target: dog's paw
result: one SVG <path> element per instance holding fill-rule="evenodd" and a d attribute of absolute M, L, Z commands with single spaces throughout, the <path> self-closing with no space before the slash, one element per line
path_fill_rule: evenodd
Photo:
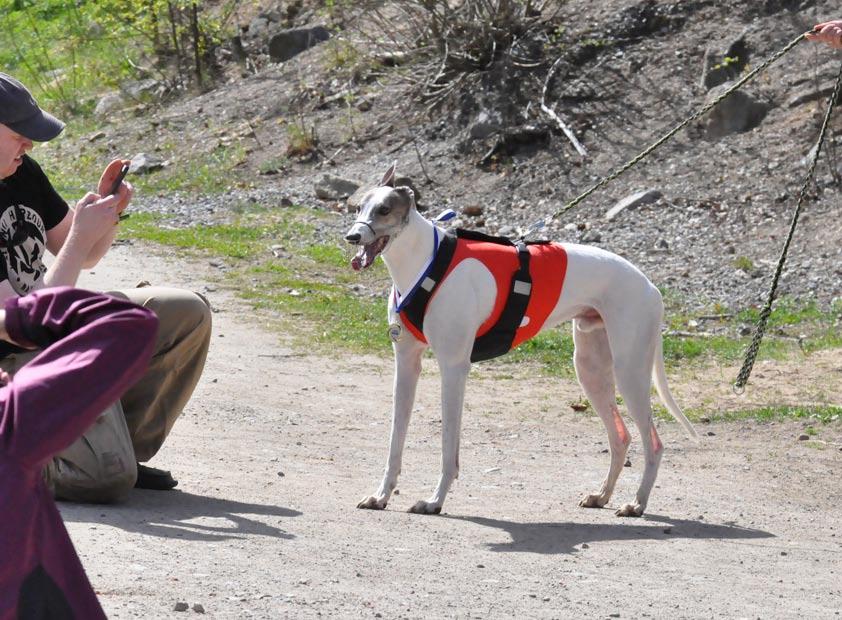
<path fill-rule="evenodd" d="M 645 508 L 637 504 L 625 504 L 619 509 L 615 513 L 616 516 L 625 517 L 642 517 Z"/>
<path fill-rule="evenodd" d="M 602 508 L 608 503 L 608 498 L 603 497 L 601 494 L 589 494 L 584 497 L 579 503 L 579 507 L 590 508 Z"/>
<path fill-rule="evenodd" d="M 422 500 L 417 502 L 410 508 L 408 512 L 418 514 L 440 514 L 442 506 L 440 505 Z"/>
<path fill-rule="evenodd" d="M 361 509 L 382 510 L 386 508 L 388 501 L 386 498 L 379 498 L 375 496 L 368 496 L 362 500 L 357 504 L 357 508 Z"/>

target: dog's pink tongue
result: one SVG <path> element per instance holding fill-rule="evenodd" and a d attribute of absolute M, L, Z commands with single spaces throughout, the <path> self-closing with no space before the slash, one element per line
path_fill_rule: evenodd
<path fill-rule="evenodd" d="M 364 260 L 365 248 L 361 247 L 357 254 L 353 258 L 351 262 L 351 267 L 356 271 L 360 271 L 364 266 Z"/>

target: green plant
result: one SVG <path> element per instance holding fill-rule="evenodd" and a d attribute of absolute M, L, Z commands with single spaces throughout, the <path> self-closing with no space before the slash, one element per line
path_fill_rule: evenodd
<path fill-rule="evenodd" d="M 736 268 L 747 273 L 753 271 L 755 267 L 751 259 L 745 256 L 739 256 L 735 258 L 733 263 Z"/>
<path fill-rule="evenodd" d="M 315 125 L 311 125 L 308 130 L 303 117 L 295 122 L 287 124 L 286 129 L 287 142 L 286 155 L 289 157 L 307 158 L 317 151 L 318 139 L 316 135 Z"/>
<path fill-rule="evenodd" d="M 326 45 L 326 49 L 325 64 L 327 69 L 353 69 L 357 66 L 364 60 L 364 56 L 358 48 L 351 41 L 341 38 L 331 38 Z"/>
<path fill-rule="evenodd" d="M 275 174 L 286 168 L 289 162 L 287 157 L 274 157 L 260 163 L 259 168 L 259 172 L 262 174 Z"/>
<path fill-rule="evenodd" d="M 716 69 L 728 68 L 732 66 L 740 63 L 740 59 L 738 56 L 734 57 L 725 56 L 721 62 L 714 66 L 715 70 Z"/>
<path fill-rule="evenodd" d="M 152 77 L 171 87 L 183 88 L 193 83 L 201 87 L 207 83 L 214 49 L 223 38 L 237 0 L 226 0 L 221 8 L 211 11 L 202 2 L 187 0 L 42 0 L 36 1 L 0 0 L 0 68 L 15 75 L 30 87 L 42 105 L 62 114 L 86 114 L 92 111 L 98 94 L 106 87 L 114 88 L 129 79 Z"/>

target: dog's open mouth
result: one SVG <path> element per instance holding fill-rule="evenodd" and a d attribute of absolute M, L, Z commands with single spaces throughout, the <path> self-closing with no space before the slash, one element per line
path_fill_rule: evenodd
<path fill-rule="evenodd" d="M 389 240 L 389 236 L 387 235 L 379 238 L 368 244 L 361 246 L 359 250 L 352 260 L 351 264 L 352 268 L 356 271 L 367 268 L 373 263 L 375 259 L 385 248 Z"/>

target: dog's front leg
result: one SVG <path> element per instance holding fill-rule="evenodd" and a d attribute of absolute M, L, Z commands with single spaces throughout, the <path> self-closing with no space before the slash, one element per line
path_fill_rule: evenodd
<path fill-rule="evenodd" d="M 366 497 L 358 504 L 358 508 L 381 510 L 385 508 L 396 485 L 401 469 L 403 451 L 418 381 L 421 371 L 421 359 L 426 346 L 407 334 L 394 346 L 395 358 L 394 396 L 389 454 L 382 482 L 378 490 L 374 495 Z"/>
<path fill-rule="evenodd" d="M 409 512 L 424 514 L 439 514 L 446 496 L 459 472 L 459 452 L 461 424 L 466 381 L 470 368 L 470 361 L 466 360 L 460 363 L 450 364 L 440 364 L 442 383 L 442 470 L 439 482 L 433 495 L 427 500 L 418 501 Z"/>

